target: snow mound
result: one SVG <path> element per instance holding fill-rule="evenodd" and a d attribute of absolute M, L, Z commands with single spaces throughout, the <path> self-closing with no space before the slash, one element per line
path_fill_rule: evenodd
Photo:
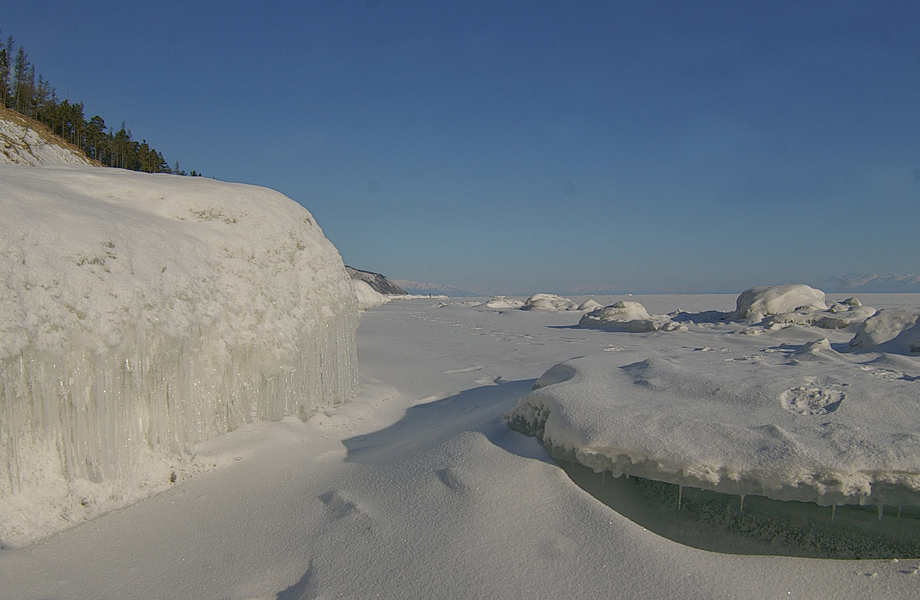
<path fill-rule="evenodd" d="M 19 520 L 0 522 L 0 540 L 25 539 L 39 527 L 64 523 L 59 508 L 90 487 L 128 480 L 133 491 L 158 488 L 178 475 L 163 465 L 183 465 L 194 445 L 251 421 L 310 415 L 320 407 L 350 400 L 357 388 L 355 334 L 358 318 L 355 294 L 339 254 L 304 207 L 269 189 L 202 179 L 83 167 L 0 167 L 0 451 L 0 505 L 19 506 Z"/>
<path fill-rule="evenodd" d="M 493 296 L 486 303 L 486 308 L 501 310 L 518 309 L 524 306 L 524 302 L 513 298 L 509 298 L 505 296 Z"/>
<path fill-rule="evenodd" d="M 882 310 L 864 321 L 848 346 L 854 350 L 870 352 L 881 352 L 897 354 L 913 354 L 920 353 L 920 308 L 895 308 Z"/>
<path fill-rule="evenodd" d="M 586 312 L 595 310 L 604 307 L 601 304 L 593 299 L 589 299 L 584 302 L 577 307 L 577 310 Z"/>
<path fill-rule="evenodd" d="M 858 363 L 859 354 L 840 354 L 824 339 L 800 347 L 714 362 L 710 353 L 671 349 L 667 355 L 651 351 L 646 359 L 631 363 L 610 354 L 575 359 L 551 368 L 505 417 L 513 429 L 539 437 L 555 455 L 616 476 L 633 475 L 657 481 L 732 494 L 765 496 L 773 499 L 808 501 L 824 505 L 860 504 L 920 506 L 920 398 L 913 378 L 888 376 L 892 370 L 882 365 Z"/>
<path fill-rule="evenodd" d="M 751 288 L 745 291 L 737 298 L 736 307 L 736 317 L 754 322 L 758 321 L 767 316 L 791 313 L 802 308 L 814 309 L 822 311 L 827 310 L 824 292 L 802 284 L 789 285 L 769 286 Z"/>
<path fill-rule="evenodd" d="M 535 294 L 527 299 L 521 310 L 536 310 L 557 311 L 578 310 L 578 304 L 571 300 L 557 295 L 549 294 Z"/>
<path fill-rule="evenodd" d="M 582 316 L 578 327 L 603 329 L 612 331 L 645 332 L 662 330 L 667 331 L 673 331 L 686 330 L 686 327 L 674 322 L 667 316 L 657 315 L 652 317 L 641 303 L 630 301 L 619 301 L 610 306 L 598 308 Z"/>
<path fill-rule="evenodd" d="M 353 278 L 351 282 L 358 300 L 358 308 L 361 310 L 367 310 L 378 307 L 390 301 L 391 297 L 380 293 L 371 287 L 371 285 L 364 280 Z"/>
<path fill-rule="evenodd" d="M 91 161 L 78 149 L 63 142 L 46 131 L 37 131 L 26 118 L 12 111 L 0 107 L 0 165 L 38 166 L 43 165 L 91 165 Z"/>

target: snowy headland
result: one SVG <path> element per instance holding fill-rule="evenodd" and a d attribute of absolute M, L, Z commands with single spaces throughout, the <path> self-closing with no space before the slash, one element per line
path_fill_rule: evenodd
<path fill-rule="evenodd" d="M 97 169 L 0 167 L 0 335 L 0 452 L 1 596 L 15 598 L 198 598 L 231 599 L 356 598 L 632 598 L 913 597 L 920 572 L 918 493 L 920 486 L 920 328 L 918 295 L 832 296 L 805 286 L 753 288 L 739 295 L 564 298 L 553 296 L 479 299 L 379 298 L 349 281 L 337 252 L 303 208 L 270 190 L 204 180 Z M 356 338 L 359 296 L 365 309 Z M 886 559 L 814 560 L 823 556 Z"/>

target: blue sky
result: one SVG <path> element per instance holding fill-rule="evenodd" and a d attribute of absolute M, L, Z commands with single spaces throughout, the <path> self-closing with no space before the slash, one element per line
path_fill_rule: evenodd
<path fill-rule="evenodd" d="M 816 284 L 830 276 L 852 272 L 919 273 L 920 265 L 920 2 L 557 2 L 332 0 L 321 2 L 82 2 L 7 3 L 0 15 L 1 36 L 11 35 L 61 96 L 84 102 L 87 117 L 98 114 L 117 127 L 124 120 L 136 139 L 146 139 L 172 163 L 221 179 L 275 188 L 308 207 L 349 265 L 399 278 L 507 293 L 574 290 L 739 292 L 750 286 L 800 282 Z"/>

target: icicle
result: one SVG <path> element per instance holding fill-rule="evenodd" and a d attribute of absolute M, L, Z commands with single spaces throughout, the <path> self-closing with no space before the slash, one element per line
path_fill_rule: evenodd
<path fill-rule="evenodd" d="M 680 510 L 682 501 L 682 485 L 678 485 L 678 493 L 677 510 Z"/>
<path fill-rule="evenodd" d="M 878 520 L 882 520 L 884 512 L 884 506 L 885 505 L 882 504 L 878 505 Z"/>
<path fill-rule="evenodd" d="M 900 519 L 901 517 L 901 512 L 903 507 L 901 506 L 898 507 L 897 519 Z"/>
<path fill-rule="evenodd" d="M 836 510 L 837 506 L 835 503 L 833 506 L 832 504 L 832 520 L 835 519 Z"/>
<path fill-rule="evenodd" d="M 745 496 L 746 495 L 742 494 L 740 496 L 740 512 L 744 512 L 743 511 Z"/>

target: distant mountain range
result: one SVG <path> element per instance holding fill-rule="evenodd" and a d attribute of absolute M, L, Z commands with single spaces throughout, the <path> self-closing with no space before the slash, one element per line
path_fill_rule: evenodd
<path fill-rule="evenodd" d="M 859 292 L 872 293 L 920 293 L 920 275 L 906 274 L 879 275 L 874 274 L 849 274 L 842 276 L 832 276 L 816 286 L 824 292 L 839 293 Z"/>
<path fill-rule="evenodd" d="M 455 287 L 456 286 L 401 280 L 393 280 L 393 282 L 409 294 L 418 295 L 444 295 L 452 297 L 476 297 L 489 296 L 490 294 L 484 291 L 466 290 Z"/>

